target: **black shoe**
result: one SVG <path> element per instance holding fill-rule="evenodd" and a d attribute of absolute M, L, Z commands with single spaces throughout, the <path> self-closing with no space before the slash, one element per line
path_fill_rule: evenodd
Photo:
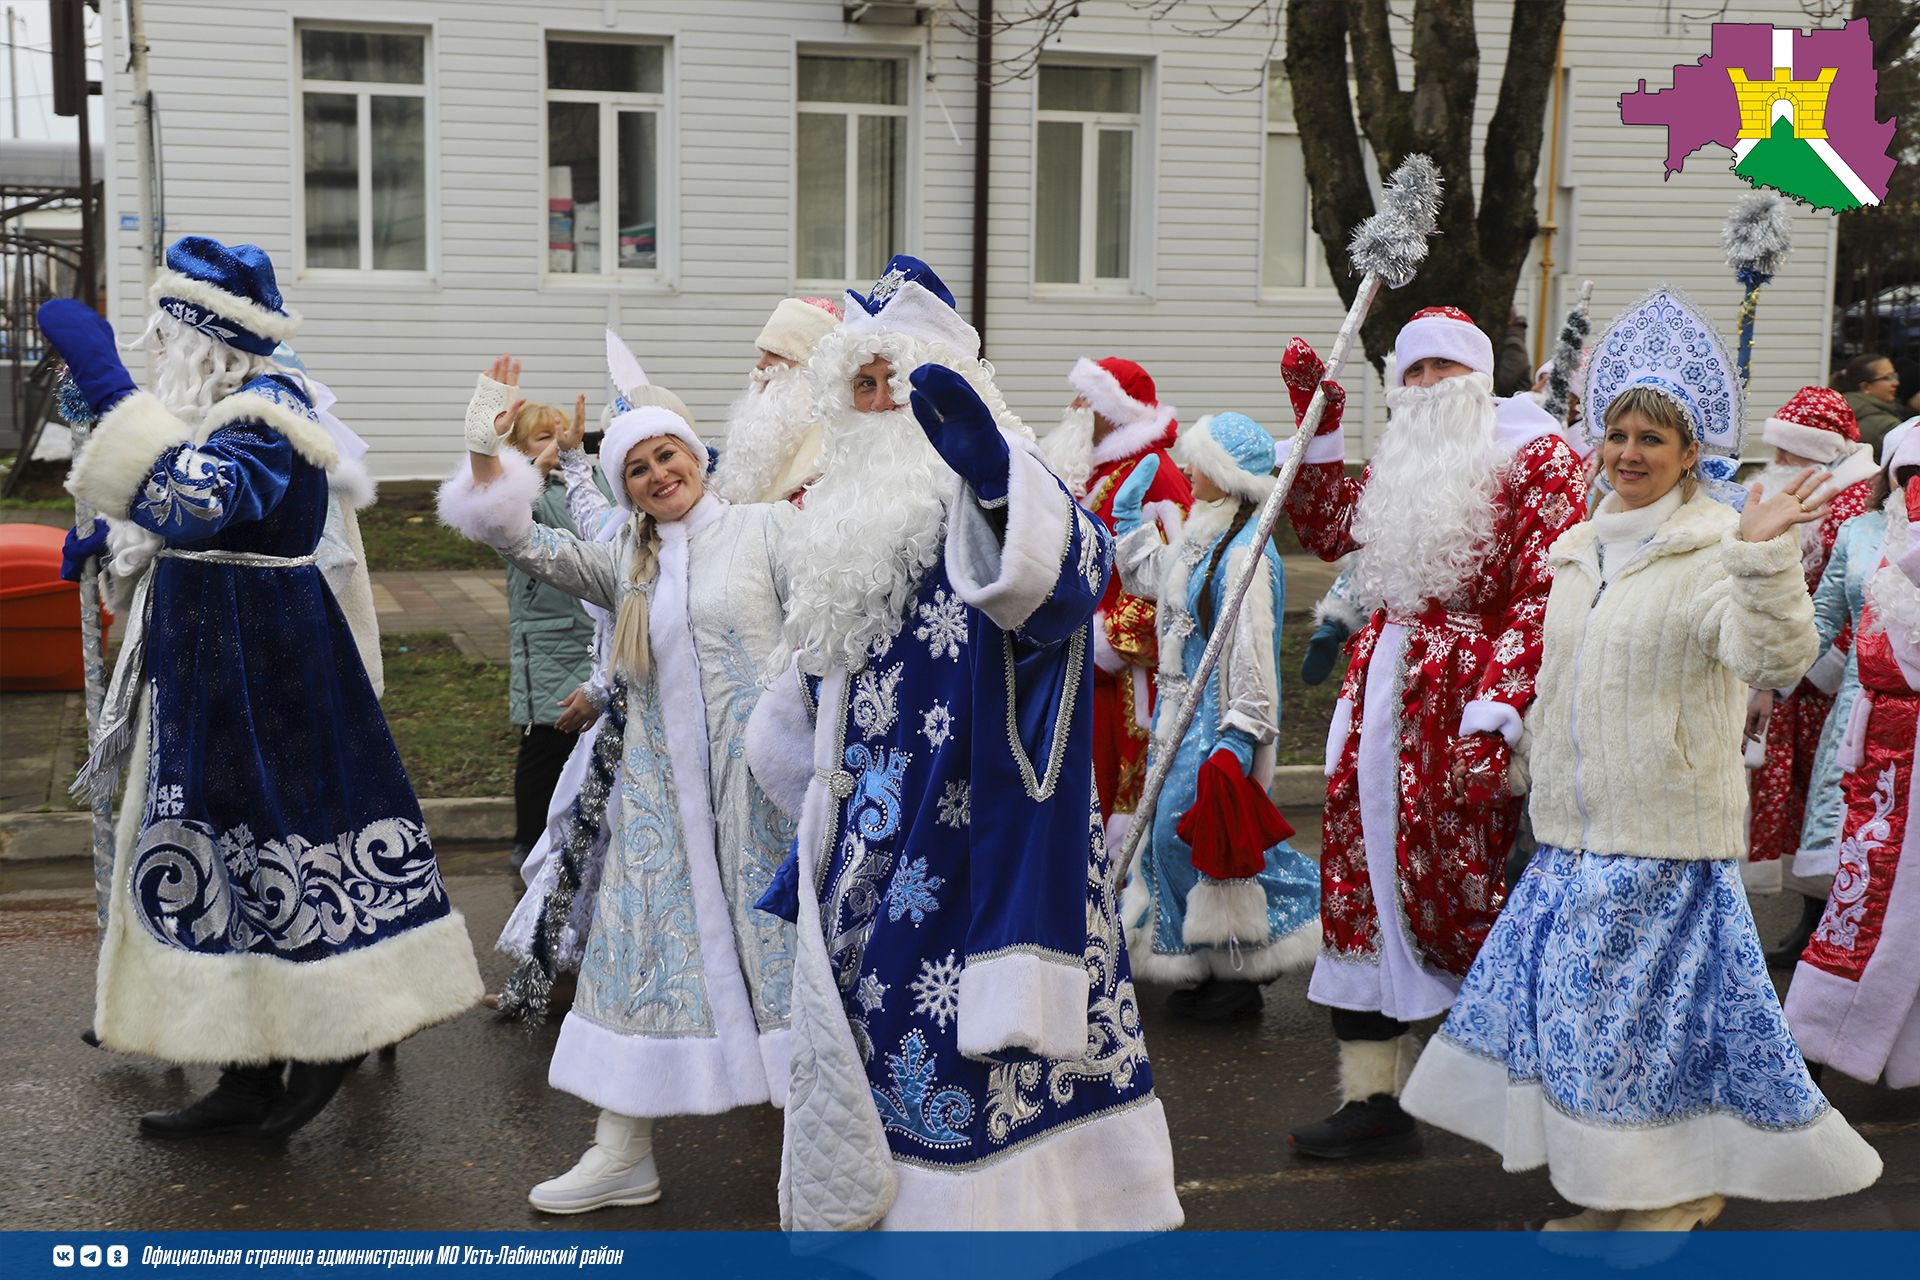
<path fill-rule="evenodd" d="M 1169 995 L 1167 1009 L 1176 1015 L 1199 1021 L 1219 1021 L 1244 1013 L 1259 1012 L 1264 1002 L 1259 984 L 1250 981 L 1230 980 L 1209 977 L 1196 987 L 1178 990 Z"/>
<path fill-rule="evenodd" d="M 259 1123 L 258 1132 L 266 1138 L 283 1138 L 298 1130 L 324 1110 L 344 1080 L 367 1055 L 362 1054 L 353 1058 L 329 1063 L 312 1063 L 295 1061 L 290 1064 L 285 1095 Z"/>
<path fill-rule="evenodd" d="M 1403 1110 L 1395 1096 L 1377 1092 L 1365 1100 L 1353 1100 L 1324 1120 L 1304 1127 L 1288 1135 L 1288 1143 L 1301 1154 L 1329 1159 L 1366 1155 L 1413 1153 L 1421 1150 L 1422 1140 L 1414 1119 Z"/>
<path fill-rule="evenodd" d="M 194 1137 L 256 1128 L 285 1093 L 281 1075 L 285 1065 L 277 1062 L 259 1066 L 225 1068 L 214 1091 L 185 1107 L 169 1111 L 151 1111 L 140 1118 L 140 1129 L 147 1136 L 163 1138 Z"/>
<path fill-rule="evenodd" d="M 100 1048 L 101 1044 L 96 1033 L 91 1027 L 80 1033 L 79 1037 L 82 1042 L 93 1048 Z"/>
<path fill-rule="evenodd" d="M 1779 945 L 1777 949 L 1767 952 L 1765 956 L 1766 963 L 1771 967 L 1791 968 L 1797 965 L 1824 913 L 1827 903 L 1825 899 L 1803 898 L 1802 917 L 1791 933 Z"/>

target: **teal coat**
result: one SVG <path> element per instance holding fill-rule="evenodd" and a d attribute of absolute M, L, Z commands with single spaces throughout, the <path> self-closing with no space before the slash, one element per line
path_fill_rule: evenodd
<path fill-rule="evenodd" d="M 577 598 L 541 582 L 510 563 L 507 568 L 507 591 L 511 617 L 510 718 L 515 726 L 552 725 L 562 712 L 558 703 L 591 677 L 591 645 L 595 627 Z M 579 532 L 567 514 L 565 488 L 556 473 L 534 505 L 534 519 L 538 523 L 578 537 Z M 605 492 L 605 481 L 596 468 L 594 482 Z"/>

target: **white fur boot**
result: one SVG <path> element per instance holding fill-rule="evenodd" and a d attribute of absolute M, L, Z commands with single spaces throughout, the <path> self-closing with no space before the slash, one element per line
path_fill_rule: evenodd
<path fill-rule="evenodd" d="M 659 1182 L 651 1144 L 652 1118 L 626 1116 L 602 1109 L 597 1123 L 595 1143 L 568 1173 L 538 1185 L 528 1195 L 533 1207 L 551 1214 L 576 1214 L 611 1205 L 643 1205 L 659 1199 Z"/>
<path fill-rule="evenodd" d="M 1420 1046 L 1418 1039 L 1410 1032 L 1393 1039 L 1381 1041 L 1357 1040 L 1339 1042 L 1341 1102 L 1364 1101 L 1377 1093 L 1398 1098 L 1419 1056 Z"/>

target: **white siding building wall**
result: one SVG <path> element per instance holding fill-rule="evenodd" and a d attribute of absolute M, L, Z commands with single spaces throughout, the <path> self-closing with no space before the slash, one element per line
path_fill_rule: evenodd
<path fill-rule="evenodd" d="M 168 241 L 188 233 L 259 244 L 273 256 L 287 300 L 307 318 L 295 346 L 340 397 L 340 415 L 372 442 L 375 474 L 394 479 L 441 473 L 457 449 L 457 424 L 475 373 L 502 350 L 523 357 L 529 394 L 562 403 L 583 390 L 596 413 L 606 394 L 601 329 L 618 327 L 655 380 L 679 393 L 714 436 L 754 357 L 751 342 L 775 301 L 794 290 L 796 56 L 803 52 L 905 49 L 910 59 L 908 210 L 901 250 L 927 258 L 970 312 L 973 191 L 973 42 L 954 29 L 843 23 L 841 0 L 459 0 L 256 0 L 246 5 L 147 0 L 150 74 L 162 121 Z M 1265 29 L 1205 38 L 1115 0 L 1088 0 L 1047 55 L 1127 61 L 1144 69 L 1134 202 L 1134 291 L 1119 296 L 1061 295 L 1032 284 L 1035 81 L 1012 82 L 994 90 L 988 348 L 1011 406 L 1044 433 L 1070 396 L 1063 377 L 1076 357 L 1121 354 L 1144 364 L 1184 418 L 1234 407 L 1283 432 L 1292 425 L 1276 361 L 1296 332 L 1326 349 L 1343 313 L 1323 260 L 1314 264 L 1320 288 L 1261 290 Z M 1719 256 L 1719 223 L 1746 186 L 1730 174 L 1730 155 L 1696 154 L 1682 175 L 1661 182 L 1664 130 L 1620 125 L 1617 96 L 1707 51 L 1708 27 L 1684 21 L 1660 0 L 1569 0 L 1549 348 L 1564 296 L 1592 277 L 1598 323 L 1662 279 L 1684 286 L 1731 335 L 1740 290 Z M 425 30 L 429 256 L 425 273 L 301 271 L 297 23 Z M 570 278 L 547 273 L 544 33 L 639 37 L 666 41 L 658 279 Z M 1831 215 L 1802 212 L 1794 258 L 1762 296 L 1754 378 L 1755 423 L 1798 386 L 1824 378 L 1833 263 Z M 136 233 L 121 218 L 136 211 L 131 93 L 120 7 L 109 5 L 107 185 L 111 313 L 122 334 L 137 332 L 146 313 Z M 1480 130 L 1492 112 L 1504 51 L 1507 6 L 1482 4 Z M 1386 411 L 1350 365 L 1350 457 L 1364 453 Z M 1805 22 L 1796 0 L 1733 4 L 1728 21 Z M 1530 260 L 1517 305 L 1540 329 L 1538 266 Z"/>

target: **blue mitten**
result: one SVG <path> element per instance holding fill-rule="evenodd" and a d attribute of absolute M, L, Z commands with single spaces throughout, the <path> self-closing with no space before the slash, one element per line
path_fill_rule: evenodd
<path fill-rule="evenodd" d="M 1157 475 L 1159 456 L 1155 454 L 1147 457 L 1137 464 L 1115 494 L 1112 507 L 1115 538 L 1124 537 L 1144 525 L 1146 521 L 1143 510 L 1144 498 Z"/>
<path fill-rule="evenodd" d="M 61 575 L 64 580 L 77 583 L 81 580 L 84 563 L 88 559 L 103 556 L 108 540 L 108 530 L 105 522 L 96 517 L 92 523 L 92 530 L 83 536 L 77 527 L 68 531 L 63 545 Z"/>
<path fill-rule="evenodd" d="M 1251 735 L 1245 731 L 1237 728 L 1228 728 L 1215 743 L 1214 755 L 1227 751 L 1234 757 L 1243 776 L 1250 774 L 1256 745 Z"/>
<path fill-rule="evenodd" d="M 73 380 L 97 416 L 104 416 L 115 404 L 138 390 L 118 351 L 112 327 L 102 316 L 77 299 L 57 298 L 44 303 L 38 310 L 38 323 L 43 334 L 64 359 Z"/>
<path fill-rule="evenodd" d="M 913 411 L 936 451 L 961 478 L 969 483 L 982 503 L 998 505 L 1009 493 L 1010 453 L 990 410 L 961 374 L 949 367 L 930 363 L 913 370 L 909 380 L 914 389 L 909 400 Z"/>
<path fill-rule="evenodd" d="M 1332 618 L 1320 624 L 1307 644 L 1301 670 L 1302 681 L 1309 685 L 1318 685 L 1325 681 L 1331 672 L 1341 648 L 1349 637 L 1349 630 L 1345 624 Z"/>

